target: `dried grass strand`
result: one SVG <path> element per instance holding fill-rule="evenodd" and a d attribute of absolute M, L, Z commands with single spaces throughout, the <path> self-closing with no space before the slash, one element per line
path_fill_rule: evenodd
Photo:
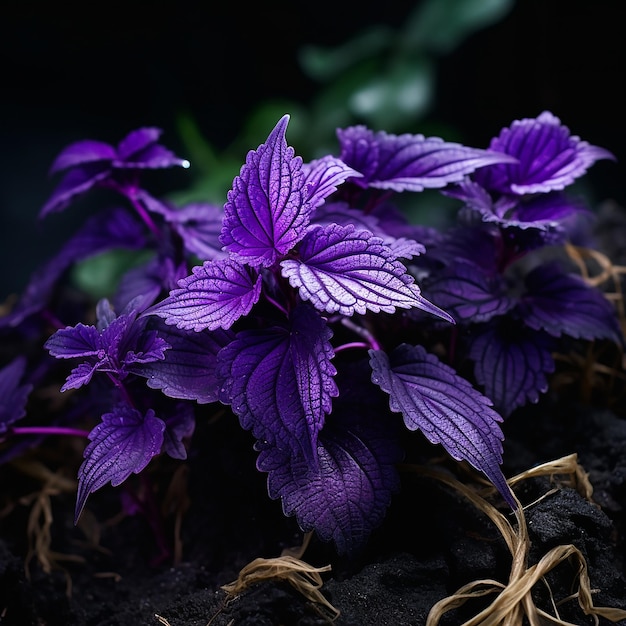
<path fill-rule="evenodd" d="M 323 584 L 321 573 L 331 571 L 331 566 L 314 567 L 299 559 L 289 555 L 273 558 L 257 558 L 242 568 L 236 581 L 222 586 L 221 589 L 225 591 L 229 600 L 234 599 L 255 584 L 272 580 L 282 580 L 288 582 L 291 586 L 308 600 L 322 607 L 326 610 L 328 618 L 333 622 L 341 613 L 324 596 L 320 590 Z"/>
<path fill-rule="evenodd" d="M 597 625 L 599 616 L 614 622 L 626 619 L 626 610 L 609 607 L 596 607 L 593 602 L 591 587 L 586 562 L 583 554 L 573 545 L 564 545 L 553 548 L 534 565 L 528 566 L 530 543 L 523 508 L 517 499 L 516 528 L 512 525 L 504 514 L 469 487 L 450 475 L 429 467 L 405 466 L 408 470 L 421 475 L 433 478 L 453 488 L 469 500 L 493 522 L 500 532 L 512 556 L 511 570 L 507 584 L 491 580 L 477 580 L 461 587 L 453 594 L 437 602 L 431 609 L 427 618 L 426 626 L 437 626 L 444 614 L 463 605 L 469 600 L 496 593 L 496 598 L 485 608 L 461 626 L 519 626 L 525 616 L 531 626 L 543 626 L 547 623 L 563 626 L 577 626 L 561 619 L 555 609 L 555 617 L 535 605 L 531 592 L 535 585 L 542 580 L 546 584 L 545 575 L 563 562 L 573 560 L 577 565 L 578 591 L 568 599 L 575 598 L 585 615 L 591 616 Z M 577 455 L 573 454 L 535 467 L 508 480 L 509 484 L 514 485 L 529 478 L 544 475 L 569 474 L 574 485 L 586 498 L 591 499 L 593 489 L 587 475 L 577 461 Z"/>

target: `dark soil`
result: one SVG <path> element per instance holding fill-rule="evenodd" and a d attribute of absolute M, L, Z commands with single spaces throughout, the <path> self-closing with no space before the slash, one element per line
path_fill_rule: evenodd
<path fill-rule="evenodd" d="M 128 489 L 106 487 L 92 495 L 80 526 L 73 527 L 74 492 L 51 489 L 51 558 L 56 566 L 47 574 L 34 556 L 25 568 L 28 546 L 27 523 L 34 503 L 25 496 L 42 490 L 42 482 L 25 476 L 23 467 L 3 467 L 1 475 L 3 499 L 0 542 L 0 624 L 19 626 L 152 626 L 167 622 L 172 626 L 281 625 L 316 626 L 329 623 L 329 614 L 284 581 L 269 580 L 256 583 L 230 601 L 221 586 L 236 580 L 241 568 L 258 557 L 277 558 L 283 549 L 301 545 L 303 538 L 294 520 L 283 516 L 279 503 L 266 498 L 265 477 L 255 470 L 250 436 L 240 429 L 235 419 L 225 415 L 199 424 L 188 461 L 155 460 L 143 480 L 129 481 Z M 340 613 L 336 626 L 423 625 L 434 604 L 477 578 L 507 582 L 512 561 L 501 534 L 487 517 L 460 494 L 436 480 L 404 472 L 402 492 L 394 500 L 384 525 L 375 532 L 363 553 L 350 560 L 337 557 L 331 547 L 314 538 L 301 559 L 316 567 L 331 565 L 333 570 L 322 574 L 324 596 Z M 521 502 L 528 505 L 526 516 L 531 542 L 529 566 L 557 545 L 574 544 L 586 559 L 595 606 L 626 609 L 625 539 L 626 535 L 626 418 L 609 409 L 593 408 L 584 402 L 566 403 L 558 396 L 545 396 L 539 404 L 518 411 L 505 422 L 505 473 L 509 477 L 542 463 L 576 453 L 594 488 L 591 502 L 572 487 L 544 477 L 525 480 L 515 488 Z M 111 516 L 129 505 L 129 493 L 144 493 L 150 483 L 153 504 L 166 507 L 162 531 L 154 532 L 143 514 Z M 569 597 L 578 587 L 575 561 L 560 562 L 546 577 L 554 601 Z M 67 459 L 80 463 L 80 447 L 74 450 L 57 443 L 45 449 L 44 462 L 53 470 L 62 453 L 66 476 L 76 469 Z M 493 594 L 445 614 L 440 623 L 445 626 L 461 625 L 495 598 Z M 595 623 L 584 614 L 574 598 L 559 605 L 559 617 L 579 626 Z M 414 433 L 414 457 L 448 470 L 457 466 L 427 455 L 440 454 Z M 547 586 L 540 582 L 532 591 L 537 606 L 554 615 Z M 177 533 L 182 543 L 182 552 L 168 544 L 169 556 L 163 557 L 158 538 L 170 545 Z M 180 533 L 175 528 L 176 509 L 181 512 Z M 174 499 L 165 497 L 168 484 Z M 472 476 L 461 475 L 468 485 Z M 614 623 L 601 617 L 599 624 Z"/>

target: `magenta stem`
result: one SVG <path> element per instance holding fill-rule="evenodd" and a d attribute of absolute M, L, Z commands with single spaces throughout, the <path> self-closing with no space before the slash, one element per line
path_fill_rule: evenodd
<path fill-rule="evenodd" d="M 367 349 L 371 347 L 368 343 L 362 342 L 349 342 L 351 343 L 346 343 L 339 346 L 334 349 L 335 354 L 336 354 L 345 350 L 359 348 L 363 348 Z"/>
<path fill-rule="evenodd" d="M 11 433 L 18 435 L 54 435 L 75 436 L 87 438 L 89 434 L 89 431 L 78 429 L 65 427 L 41 426 L 37 426 L 35 427 L 15 427 L 11 428 Z"/>

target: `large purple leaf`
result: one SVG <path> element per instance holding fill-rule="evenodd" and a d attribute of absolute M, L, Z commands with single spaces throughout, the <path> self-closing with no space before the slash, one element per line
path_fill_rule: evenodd
<path fill-rule="evenodd" d="M 332 333 L 320 315 L 308 305 L 301 305 L 293 311 L 290 328 L 277 327 L 259 330 L 249 330 L 238 332 L 236 338 L 218 354 L 218 375 L 222 382 L 219 400 L 231 406 L 244 429 L 251 430 L 256 438 L 305 455 L 308 462 L 315 463 L 318 434 L 324 423 L 325 415 L 332 410 L 332 397 L 337 396 L 337 388 L 333 378 L 336 371 L 330 360 L 334 354 L 330 341 Z"/>
<path fill-rule="evenodd" d="M 527 118 L 514 121 L 509 128 L 504 128 L 499 135 L 491 141 L 490 148 L 513 156 L 518 159 L 518 163 L 501 163 L 477 172 L 474 177 L 484 188 L 502 193 L 526 194 L 541 193 L 563 189 L 585 173 L 592 164 L 601 159 L 615 160 L 615 156 L 607 150 L 590 144 L 576 136 L 571 135 L 569 129 L 561 124 L 560 120 L 547 110 L 535 118 Z"/>
<path fill-rule="evenodd" d="M 390 356 L 379 350 L 370 350 L 370 361 L 372 369 L 372 381 L 389 395 L 389 405 L 392 411 L 402 413 L 406 427 L 410 430 L 421 430 L 431 443 L 441 444 L 454 459 L 467 461 L 490 479 L 510 505 L 515 508 L 515 502 L 501 470 L 503 434 L 498 423 L 503 418 L 491 408 L 492 401 L 480 393 L 466 380 L 421 347 L 402 344 Z"/>
<path fill-rule="evenodd" d="M 384 243 L 382 239 L 365 230 L 356 230 L 353 225 L 344 226 L 331 224 L 310 229 L 300 244 L 298 258 L 281 261 L 282 273 L 305 301 L 309 300 L 318 310 L 350 316 L 355 313 L 363 314 L 367 311 L 392 313 L 398 308 L 418 307 L 452 322 L 452 318 L 422 297 L 419 288 L 404 266 Z"/>
<path fill-rule="evenodd" d="M 542 329 L 556 337 L 563 335 L 589 340 L 598 339 L 608 339 L 622 345 L 623 339 L 615 307 L 602 292 L 586 283 L 580 276 L 563 271 L 556 262 L 548 262 L 537 267 L 526 276 L 527 293 L 523 297 L 519 305 L 519 311 L 525 324 L 534 329 Z"/>
<path fill-rule="evenodd" d="M 239 175 L 233 180 L 233 188 L 229 191 L 224 209 L 224 219 L 220 240 L 227 250 L 239 260 L 255 267 L 272 265 L 282 256 L 292 249 L 301 238 L 308 223 L 311 209 L 307 199 L 301 158 L 294 156 L 294 149 L 288 146 L 285 137 L 289 116 L 285 115 L 277 124 L 264 144 L 260 145 L 256 151 L 250 151 Z"/>
<path fill-rule="evenodd" d="M 150 308 L 147 312 L 164 318 L 167 324 L 175 325 L 182 329 L 200 331 L 205 329 L 214 330 L 219 328 L 228 329 L 241 317 L 247 315 L 259 298 L 261 290 L 261 277 L 253 270 L 231 259 L 219 259 L 214 261 L 207 261 L 201 266 L 194 267 L 191 275 L 179 281 L 179 288 L 173 290 L 166 299 Z"/>
<path fill-rule="evenodd" d="M 364 546 L 372 531 L 381 524 L 385 516 L 393 494 L 399 490 L 400 483 L 396 464 L 402 460 L 402 452 L 387 421 L 368 417 L 356 409 L 349 413 L 333 414 L 320 435 L 317 445 L 318 464 L 313 468 L 302 456 L 264 442 L 258 442 L 256 448 L 259 452 L 257 468 L 268 473 L 268 491 L 271 499 L 281 498 L 284 515 L 294 515 L 303 531 L 316 531 L 321 540 L 334 542 L 339 554 L 353 555 Z"/>
<path fill-rule="evenodd" d="M 554 371 L 555 364 L 552 355 L 554 344 L 553 340 L 543 332 L 530 331 L 522 325 L 504 321 L 500 324 L 491 324 L 477 331 L 470 340 L 469 356 L 474 362 L 474 374 L 477 381 L 502 415 L 508 417 L 513 410 L 530 402 L 537 402 L 540 395 L 548 389 L 547 375 Z"/>
<path fill-rule="evenodd" d="M 363 126 L 355 126 L 345 129 L 338 129 L 337 133 L 341 147 L 341 160 L 362 174 L 362 178 L 354 178 L 350 181 L 364 187 L 370 187 L 393 190 L 398 192 L 407 191 L 419 192 L 427 188 L 441 188 L 451 183 L 458 182 L 479 168 L 494 164 L 515 162 L 516 158 L 497 152 L 466 147 L 457 143 L 446 142 L 440 138 L 409 134 L 397 135 L 389 134 L 383 131 L 374 132 Z"/>
<path fill-rule="evenodd" d="M 78 472 L 79 481 L 75 514 L 76 523 L 89 495 L 109 482 L 114 486 L 118 486 L 133 473 L 140 473 L 154 456 L 160 453 L 163 444 L 165 423 L 154 415 L 154 411 L 148 410 L 145 416 L 135 409 L 125 404 L 119 404 L 113 412 L 102 415 L 102 422 L 95 427 L 88 436 L 91 441 L 84 451 L 84 460 Z"/>
<path fill-rule="evenodd" d="M 24 375 L 27 363 L 26 358 L 22 356 L 18 356 L 5 366 L 0 369 L 0 435 L 4 434 L 12 423 L 22 418 L 26 413 L 26 405 L 28 397 L 34 386 L 30 383 L 20 384 Z"/>
<path fill-rule="evenodd" d="M 158 330 L 159 336 L 171 346 L 163 361 L 157 361 L 133 367 L 133 373 L 145 377 L 150 388 L 162 390 L 168 397 L 195 401 L 202 404 L 218 401 L 218 383 L 216 375 L 217 353 L 234 338 L 234 333 L 225 330 L 192 332 L 178 329 L 174 327 L 161 325 Z"/>

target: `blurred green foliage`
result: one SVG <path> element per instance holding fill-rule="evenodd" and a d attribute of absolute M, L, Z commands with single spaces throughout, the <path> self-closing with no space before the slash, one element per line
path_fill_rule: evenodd
<path fill-rule="evenodd" d="M 426 123 L 435 102 L 438 57 L 452 53 L 470 34 L 500 21 L 513 8 L 514 0 L 420 0 L 398 31 L 386 25 L 373 25 L 334 49 L 303 45 L 299 55 L 299 63 L 305 76 L 319 84 L 315 98 L 305 106 L 295 100 L 275 100 L 259 102 L 227 149 L 218 151 L 207 137 L 203 136 L 195 119 L 182 111 L 177 120 L 178 131 L 184 147 L 184 153 L 191 163 L 192 183 L 186 188 L 170 195 L 168 199 L 180 206 L 190 202 L 210 202 L 222 205 L 248 151 L 263 142 L 278 120 L 286 113 L 290 113 L 289 142 L 306 161 L 327 154 L 338 154 L 336 128 L 362 123 L 373 129 L 396 133 L 406 132 L 438 135 L 449 141 L 457 140 L 455 129 Z M 137 255 L 115 251 L 94 257 L 76 267 L 73 276 L 75 283 L 96 299 L 111 294 L 124 269 L 138 261 Z M 453 201 L 433 192 L 413 193 L 403 208 L 409 220 L 439 227 L 449 216 Z"/>

